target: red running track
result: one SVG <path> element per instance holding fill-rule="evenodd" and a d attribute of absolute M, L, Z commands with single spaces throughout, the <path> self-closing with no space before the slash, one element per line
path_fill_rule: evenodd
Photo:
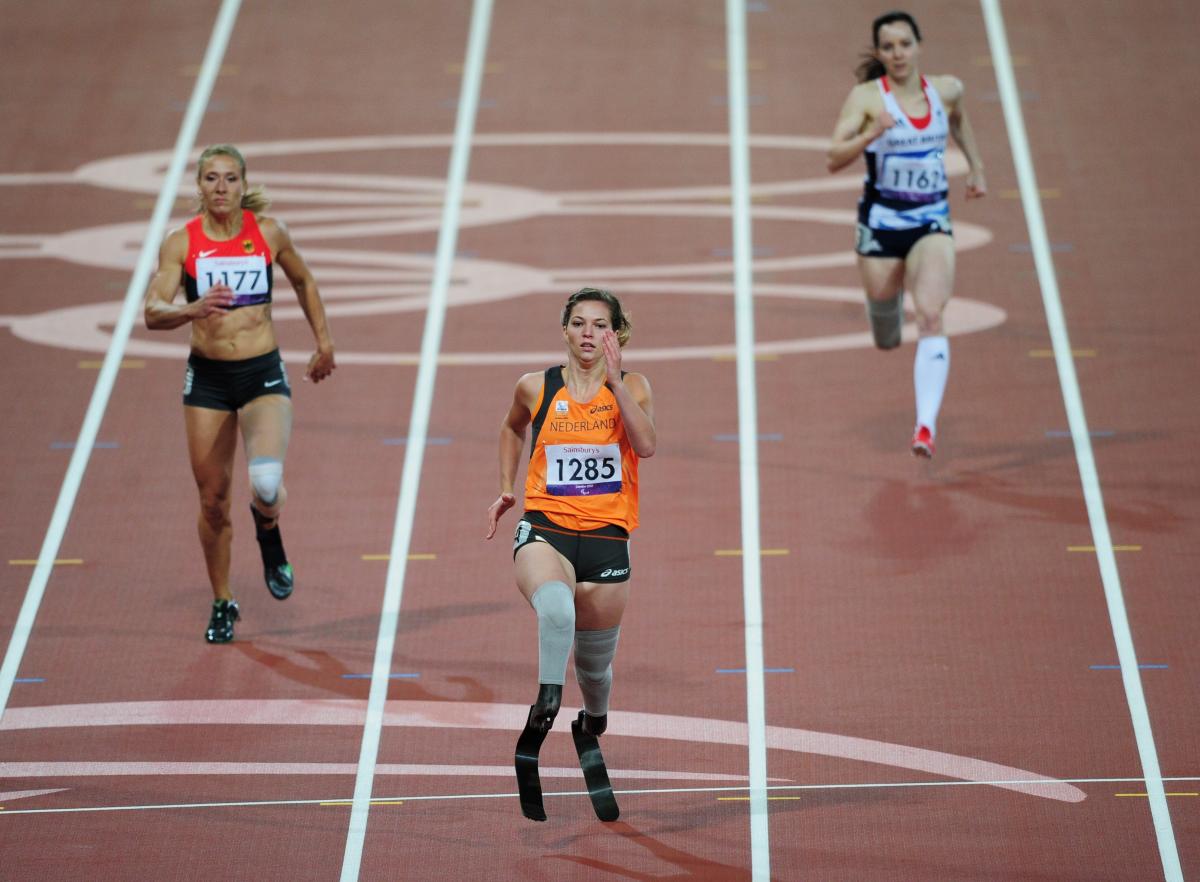
<path fill-rule="evenodd" d="M 495 9 L 448 314 L 412 539 L 393 672 L 373 795 L 360 879 L 750 879 L 745 675 L 741 599 L 741 541 L 731 270 L 724 11 L 716 0 L 512 2 Z M 989 199 L 954 207 L 961 248 L 955 322 L 1000 322 L 954 339 L 954 368 L 932 464 L 909 458 L 911 345 L 884 355 L 858 344 L 811 353 L 813 339 L 865 337 L 848 227 L 858 173 L 826 177 L 822 150 L 877 8 L 856 2 L 812 12 L 777 1 L 748 4 L 757 336 L 767 345 L 756 363 L 762 522 L 765 679 L 771 878 L 826 880 L 1148 880 L 1163 873 L 1137 753 L 1095 554 L 1069 549 L 1093 545 L 1066 422 L 981 14 L 972 3 L 918 2 L 927 71 L 959 74 L 988 164 Z M 18 880 L 339 878 L 387 562 L 407 433 L 421 334 L 471 6 L 464 2 L 389 5 L 365 0 L 350 7 L 248 3 L 241 11 L 198 142 L 239 142 L 322 281 L 342 364 L 330 385 L 297 385 L 286 532 L 301 587 L 282 605 L 261 589 L 249 521 L 235 523 L 235 582 L 245 616 L 230 647 L 203 643 L 208 601 L 178 407 L 185 336 L 135 330 L 64 538 L 54 569 L 0 727 L 0 878 Z M 1006 2 L 1003 7 L 1089 425 L 1128 612 L 1167 792 L 1172 821 L 1185 877 L 1200 867 L 1196 618 L 1197 379 L 1186 252 L 1167 231 L 1189 229 L 1190 205 L 1179 197 L 1197 100 L 1160 87 L 1164 74 L 1195 73 L 1191 10 L 1164 0 L 1082 17 L 1071 5 Z M 43 540 L 111 326 L 161 180 L 147 164 L 89 165 L 156 150 L 166 162 L 217 10 L 212 2 L 173 8 L 124 2 L 92 8 L 21 7 L 1 29 L 0 181 L 9 219 L 0 238 L 0 366 L 7 409 L 0 634 L 11 635 L 32 569 Z M 507 540 L 480 540 L 495 485 L 495 431 L 518 375 L 556 356 L 558 303 L 583 283 L 611 284 L 633 310 L 637 330 L 626 360 L 654 383 L 661 448 L 643 467 L 644 525 L 634 538 L 635 594 L 617 659 L 612 732 L 604 746 L 624 811 L 613 826 L 592 818 L 564 725 L 544 748 L 550 821 L 536 826 L 520 816 L 509 771 L 515 734 L 534 689 L 533 619 L 510 583 Z M 304 354 L 304 322 L 281 304 L 276 315 L 285 350 Z M 955 778 L 1069 781 L 1006 788 Z M 1120 59 L 1121 76 L 1096 77 L 1097 59 Z"/>

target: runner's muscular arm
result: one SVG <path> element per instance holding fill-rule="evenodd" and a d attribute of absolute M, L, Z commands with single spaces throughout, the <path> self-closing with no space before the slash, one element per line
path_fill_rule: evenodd
<path fill-rule="evenodd" d="M 287 227 L 277 219 L 263 216 L 260 220 L 260 228 L 268 239 L 275 259 L 289 280 L 317 342 L 317 351 L 310 359 L 304 377 L 316 383 L 328 377 L 336 367 L 334 356 L 334 346 L 328 327 L 323 303 L 314 277 L 292 241 Z"/>
<path fill-rule="evenodd" d="M 610 330 L 604 330 L 601 341 L 606 365 L 606 383 L 610 388 L 619 407 L 626 434 L 635 453 L 642 458 L 648 458 L 654 454 L 656 447 L 656 432 L 653 416 L 652 396 L 648 382 L 642 374 L 627 373 L 622 378 L 621 369 L 622 352 L 616 333 Z"/>
<path fill-rule="evenodd" d="M 194 320 L 227 313 L 234 296 L 231 288 L 224 285 L 215 285 L 196 301 L 178 306 L 172 303 L 180 288 L 187 254 L 188 237 L 186 229 L 181 228 L 171 232 L 160 247 L 158 267 L 149 284 L 144 303 L 144 322 L 149 330 L 167 330 L 177 328 Z"/>
<path fill-rule="evenodd" d="M 874 81 L 857 85 L 849 94 L 838 118 L 827 155 L 827 170 L 833 174 L 856 160 L 864 151 L 867 146 L 896 122 L 884 109 L 874 113 L 871 102 Z"/>
<path fill-rule="evenodd" d="M 985 196 L 987 188 L 984 173 L 984 166 L 971 125 L 966 113 L 963 100 L 964 87 L 960 80 L 952 76 L 936 77 L 933 84 L 948 108 L 949 131 L 953 139 L 965 155 L 969 168 L 966 184 L 966 197 L 970 199 Z"/>
<path fill-rule="evenodd" d="M 657 440 L 653 412 L 652 394 L 649 383 L 642 374 L 630 372 L 626 374 L 621 384 L 613 391 L 619 407 L 627 435 L 634 450 L 640 458 L 648 458 L 655 453 Z"/>
<path fill-rule="evenodd" d="M 512 404 L 500 426 L 499 449 L 500 494 L 488 509 L 488 530 L 484 538 L 490 539 L 494 536 L 500 517 L 515 504 L 515 482 L 524 445 L 526 428 L 530 422 L 534 405 L 540 390 L 543 375 L 539 372 L 524 374 L 517 383 Z"/>

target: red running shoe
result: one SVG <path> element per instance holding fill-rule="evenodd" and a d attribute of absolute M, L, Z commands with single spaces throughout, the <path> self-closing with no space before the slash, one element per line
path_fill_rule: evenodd
<path fill-rule="evenodd" d="M 911 452 L 915 457 L 932 458 L 935 451 L 935 446 L 932 433 L 928 427 L 922 425 L 917 427 L 912 438 L 911 445 Z"/>

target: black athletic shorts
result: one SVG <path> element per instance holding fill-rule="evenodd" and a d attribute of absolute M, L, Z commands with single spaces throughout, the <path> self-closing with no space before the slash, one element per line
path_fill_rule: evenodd
<path fill-rule="evenodd" d="M 629 533 L 621 527 L 612 525 L 589 531 L 578 531 L 563 527 L 551 521 L 547 515 L 538 511 L 527 511 L 517 525 L 513 549 L 514 556 L 525 545 L 539 541 L 547 542 L 573 565 L 577 582 L 616 583 L 627 581 L 630 577 Z"/>
<path fill-rule="evenodd" d="M 277 349 L 262 355 L 242 360 L 226 361 L 209 359 L 192 353 L 187 363 L 183 393 L 183 405 L 226 411 L 237 411 L 255 398 L 266 395 L 282 395 L 290 398 L 290 387 L 283 361 Z"/>
<path fill-rule="evenodd" d="M 922 226 L 903 230 L 873 229 L 861 223 L 857 224 L 855 252 L 861 256 L 906 259 L 910 251 L 921 238 L 933 234 L 952 235 L 948 222 L 931 222 Z"/>

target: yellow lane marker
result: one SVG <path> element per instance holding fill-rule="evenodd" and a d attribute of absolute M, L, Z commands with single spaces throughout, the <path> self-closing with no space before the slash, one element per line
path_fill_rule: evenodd
<path fill-rule="evenodd" d="M 1071 356 L 1078 358 L 1087 358 L 1096 357 L 1098 351 L 1094 349 L 1071 349 Z M 1054 357 L 1054 351 L 1051 349 L 1036 349 L 1028 351 L 1029 357 L 1036 358 L 1050 358 Z"/>
<path fill-rule="evenodd" d="M 1039 197 L 1046 199 L 1054 199 L 1061 198 L 1061 191 L 1057 188 L 1039 188 L 1038 193 Z M 999 198 L 1004 199 L 1016 200 L 1021 198 L 1020 190 L 1014 189 L 1003 189 L 998 192 Z"/>
<path fill-rule="evenodd" d="M 369 804 L 373 806 L 380 805 L 402 805 L 405 803 L 401 800 L 371 800 Z M 327 801 L 318 803 L 321 806 L 349 806 L 353 804 L 351 800 L 339 800 L 337 801 Z"/>
<path fill-rule="evenodd" d="M 1164 795 L 1168 797 L 1200 797 L 1200 793 L 1194 792 L 1166 792 Z M 1119 797 L 1148 797 L 1148 793 L 1117 793 L 1113 795 Z"/>
<path fill-rule="evenodd" d="M 407 557 L 408 560 L 436 560 L 436 553 L 410 553 Z M 390 560 L 390 554 L 364 554 L 360 558 L 365 561 L 386 561 Z"/>
<path fill-rule="evenodd" d="M 761 556 L 785 556 L 790 554 L 790 549 L 760 549 Z M 713 553 L 717 556 L 743 556 L 743 549 L 718 549 Z"/>
<path fill-rule="evenodd" d="M 1122 551 L 1137 552 L 1142 550 L 1142 545 L 1112 545 L 1114 551 Z M 1067 546 L 1068 552 L 1089 552 L 1093 553 L 1097 550 L 1095 546 L 1086 545 L 1084 546 Z"/>
<path fill-rule="evenodd" d="M 146 364 L 145 360 L 139 359 L 125 359 L 120 363 L 119 367 L 123 369 L 137 369 L 144 368 Z M 103 360 L 85 360 L 77 362 L 80 369 L 100 369 L 103 364 Z"/>
<path fill-rule="evenodd" d="M 755 361 L 778 361 L 780 356 L 776 354 L 755 354 Z M 717 355 L 712 357 L 712 361 L 725 362 L 731 362 L 736 361 L 737 356 L 733 353 L 728 355 Z"/>
<path fill-rule="evenodd" d="M 35 566 L 39 562 L 35 559 L 10 559 L 8 564 L 19 566 Z M 83 559 L 55 559 L 53 565 L 83 565 Z"/>

